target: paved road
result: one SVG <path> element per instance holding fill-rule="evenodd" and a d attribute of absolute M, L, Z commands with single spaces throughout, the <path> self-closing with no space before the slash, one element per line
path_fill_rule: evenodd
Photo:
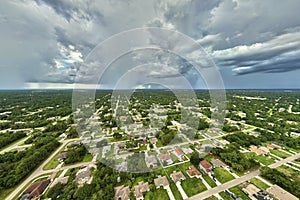
<path fill-rule="evenodd" d="M 7 198 L 9 200 L 13 199 L 27 184 L 35 178 L 45 173 L 52 172 L 55 170 L 46 170 L 48 171 L 43 170 L 44 166 L 60 151 L 64 148 L 66 144 L 72 141 L 75 141 L 80 139 L 78 138 L 74 139 L 72 139 L 63 141 L 61 146 L 44 161 L 35 171 L 20 184 L 18 186 Z M 67 166 L 70 167 L 72 166 Z"/>
<path fill-rule="evenodd" d="M 16 143 L 0 151 L 0 154 L 5 154 L 3 153 L 8 152 L 18 147 L 19 145 L 24 143 L 30 136 L 26 136 L 26 137 L 22 139 Z"/>
<path fill-rule="evenodd" d="M 250 173 L 233 180 L 218 186 L 214 188 L 211 188 L 207 190 L 206 191 L 196 195 L 189 198 L 189 200 L 195 200 L 204 199 L 209 197 L 217 193 L 219 193 L 229 188 L 233 187 L 251 179 L 256 176 L 257 176 L 260 174 L 259 170 L 257 170 Z M 271 165 L 268 166 L 271 168 L 276 168 L 284 164 L 300 158 L 300 153 L 299 153 L 295 155 L 279 161 Z"/>

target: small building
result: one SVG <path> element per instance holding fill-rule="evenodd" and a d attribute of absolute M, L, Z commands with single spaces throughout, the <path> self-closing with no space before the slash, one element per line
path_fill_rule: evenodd
<path fill-rule="evenodd" d="M 95 165 L 92 165 L 85 167 L 79 170 L 76 174 L 75 180 L 78 184 L 78 187 L 80 187 L 84 185 L 85 183 L 89 183 L 88 184 L 92 181 L 92 177 L 91 168 L 96 168 L 96 166 Z"/>
<path fill-rule="evenodd" d="M 158 178 L 154 179 L 154 182 L 157 189 L 161 187 L 163 187 L 165 190 L 169 185 L 169 183 L 167 178 L 165 177 L 167 176 L 160 176 L 159 174 Z"/>
<path fill-rule="evenodd" d="M 114 199 L 117 200 L 121 199 L 122 200 L 130 200 L 130 189 L 127 185 L 126 188 L 123 184 L 122 186 L 119 186 L 114 188 L 115 192 L 115 196 Z"/>
<path fill-rule="evenodd" d="M 65 151 L 61 152 L 57 157 L 56 160 L 62 161 L 66 159 L 67 155 L 67 151 Z"/>
<path fill-rule="evenodd" d="M 183 180 L 187 179 L 186 178 L 181 171 L 176 172 L 175 170 L 170 176 L 171 178 L 175 183 L 180 182 Z"/>
<path fill-rule="evenodd" d="M 144 193 L 150 191 L 150 187 L 148 182 L 145 183 L 142 181 L 138 183 L 139 184 L 135 186 L 134 189 L 134 191 L 135 189 L 134 194 L 137 200 L 142 200 L 144 199 L 143 194 Z"/>
<path fill-rule="evenodd" d="M 207 161 L 205 160 L 201 160 L 199 164 L 200 169 L 202 170 L 207 174 L 211 173 L 212 169 L 212 165 Z"/>
<path fill-rule="evenodd" d="M 183 156 L 184 154 L 181 149 L 180 149 L 176 147 L 175 150 L 176 155 L 179 157 Z"/>
<path fill-rule="evenodd" d="M 170 155 L 168 154 L 159 154 L 159 157 L 161 161 L 165 161 L 167 164 L 168 165 L 173 164 L 173 162 Z"/>
<path fill-rule="evenodd" d="M 50 186 L 50 188 L 51 188 L 57 184 L 60 183 L 64 185 L 67 184 L 69 177 L 70 176 L 65 176 L 67 177 L 62 177 L 56 178 Z"/>
<path fill-rule="evenodd" d="M 186 154 L 192 154 L 193 152 L 194 151 L 190 148 L 181 148 L 185 155 Z"/>
<path fill-rule="evenodd" d="M 253 199 L 257 199 L 253 196 L 255 195 L 260 191 L 262 191 L 254 185 L 252 184 L 247 185 L 245 188 L 242 188 L 242 191 L 249 195 L 250 198 Z"/>
<path fill-rule="evenodd" d="M 219 167 L 224 168 L 228 166 L 225 164 L 225 163 L 218 159 L 213 159 L 215 158 L 211 159 L 211 164 L 212 162 L 213 167 L 216 167 L 214 168 Z"/>
<path fill-rule="evenodd" d="M 153 155 L 149 155 L 151 156 L 145 156 L 145 160 L 147 167 L 152 169 L 152 168 L 157 166 L 158 164 L 158 162 L 155 156 Z"/>
<path fill-rule="evenodd" d="M 261 149 L 259 149 L 255 147 L 251 147 L 250 150 L 252 152 L 256 153 L 258 155 L 266 155 L 269 153 Z"/>
<path fill-rule="evenodd" d="M 267 192 L 274 196 L 276 198 L 280 200 L 298 200 L 298 198 L 292 194 L 283 189 L 277 185 L 273 185 L 267 189 Z"/>
<path fill-rule="evenodd" d="M 39 197 L 45 190 L 48 186 L 50 184 L 51 180 L 47 179 L 48 180 L 44 180 L 32 183 L 22 194 L 21 200 L 22 199 L 33 199 Z"/>
<path fill-rule="evenodd" d="M 189 166 L 189 169 L 186 171 L 190 178 L 195 178 L 193 177 L 200 178 L 201 177 L 201 173 L 198 171 L 194 165 Z"/>
<path fill-rule="evenodd" d="M 273 142 L 273 143 L 267 145 L 267 148 L 272 149 L 282 149 L 282 147 L 277 143 Z"/>

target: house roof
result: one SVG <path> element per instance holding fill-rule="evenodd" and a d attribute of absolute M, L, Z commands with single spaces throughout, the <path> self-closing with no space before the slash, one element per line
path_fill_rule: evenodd
<path fill-rule="evenodd" d="M 46 180 L 44 180 L 32 183 L 23 193 L 24 194 L 29 194 L 29 198 L 32 198 L 38 196 L 43 193 L 43 192 L 50 183 L 52 181 L 48 179 Z"/>
<path fill-rule="evenodd" d="M 250 151 L 255 153 L 259 155 L 263 155 L 269 153 L 261 149 L 259 149 L 255 147 L 251 147 L 250 150 Z"/>
<path fill-rule="evenodd" d="M 143 193 L 144 193 L 150 190 L 149 183 L 147 182 L 145 183 L 142 181 L 138 183 L 139 184 L 134 187 L 135 191 L 135 194 L 136 198 L 140 198 L 143 197 Z"/>
<path fill-rule="evenodd" d="M 162 160 L 167 160 L 171 159 L 171 156 L 168 154 L 159 154 L 159 158 Z"/>
<path fill-rule="evenodd" d="M 270 187 L 267 190 L 267 192 L 271 194 L 272 195 L 273 195 L 278 199 L 282 200 L 284 199 L 293 200 L 297 200 L 298 198 L 290 193 L 283 189 L 277 185 L 274 185 Z"/>
<path fill-rule="evenodd" d="M 225 163 L 218 159 L 211 159 L 211 163 L 212 163 L 214 167 L 226 167 L 227 165 Z"/>
<path fill-rule="evenodd" d="M 201 174 L 196 168 L 194 165 L 191 165 L 189 168 L 189 170 L 187 170 L 187 174 L 188 173 L 190 177 L 196 176 L 200 176 Z"/>
<path fill-rule="evenodd" d="M 250 196 L 254 196 L 252 195 L 259 193 L 257 192 L 262 191 L 254 185 L 253 184 L 249 184 L 248 186 L 242 189 L 244 192 Z"/>
<path fill-rule="evenodd" d="M 167 176 L 158 176 L 158 178 L 154 179 L 154 182 L 157 188 L 158 187 L 163 186 L 164 187 L 169 185 L 169 183 L 166 177 Z"/>
<path fill-rule="evenodd" d="M 205 160 L 201 160 L 200 163 L 200 165 L 206 169 L 207 170 L 211 169 L 212 167 L 212 166 L 209 162 Z"/>
<path fill-rule="evenodd" d="M 181 180 L 185 180 L 185 177 L 181 171 L 177 172 L 174 171 L 171 175 L 172 180 L 176 183 L 176 182 L 180 182 Z"/>
<path fill-rule="evenodd" d="M 184 154 L 181 149 L 177 148 L 175 148 L 175 152 L 180 156 Z"/>
<path fill-rule="evenodd" d="M 123 184 L 122 186 L 119 186 L 114 188 L 115 192 L 115 200 L 119 200 L 117 199 L 121 198 L 121 200 L 127 200 L 131 199 L 129 197 L 130 190 L 128 186 L 126 188 Z"/>

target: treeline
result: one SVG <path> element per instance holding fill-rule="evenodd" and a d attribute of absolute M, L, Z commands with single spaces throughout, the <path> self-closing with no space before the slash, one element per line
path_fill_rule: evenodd
<path fill-rule="evenodd" d="M 26 136 L 27 135 L 23 132 L 17 132 L 13 133 L 9 132 L 5 132 L 5 133 L 0 134 L 0 148 L 2 148 L 11 143 Z"/>
<path fill-rule="evenodd" d="M 251 168 L 259 165 L 259 163 L 255 161 L 255 160 L 251 158 L 247 158 L 244 154 L 239 151 L 238 147 L 233 145 L 230 145 L 223 149 L 218 147 L 212 149 L 212 153 L 218 156 L 224 161 L 231 167 L 237 171 L 242 172 L 244 172 L 250 169 Z"/>
<path fill-rule="evenodd" d="M 81 145 L 78 145 L 74 147 L 67 151 L 67 156 L 64 162 L 66 164 L 72 164 L 74 163 L 83 161 L 85 155 L 89 153 L 88 152 L 84 145 L 83 144 L 79 144 Z"/>
<path fill-rule="evenodd" d="M 40 165 L 42 161 L 48 157 L 59 145 L 59 142 L 52 137 L 45 137 L 41 138 L 34 143 L 32 147 L 24 151 L 20 152 L 8 152 L 4 154 L 0 155 L 0 190 L 7 189 L 15 186 L 38 166 Z"/>
<path fill-rule="evenodd" d="M 226 140 L 232 143 L 235 143 L 239 145 L 239 146 L 248 147 L 251 145 L 256 145 L 254 146 L 260 145 L 265 142 L 277 142 L 288 147 L 296 149 L 300 149 L 300 138 L 293 138 L 288 136 L 284 134 L 272 133 L 272 132 L 260 129 L 255 129 L 255 131 L 260 135 L 256 137 L 255 136 L 246 134 L 247 133 L 239 132 L 235 133 L 231 135 L 227 135 L 223 137 Z"/>
<path fill-rule="evenodd" d="M 287 176 L 283 173 L 275 169 L 272 169 L 267 167 L 263 167 L 259 170 L 261 171 L 261 176 L 267 179 L 293 194 L 299 198 L 300 198 L 300 180 L 295 178 L 296 179 L 292 180 Z"/>

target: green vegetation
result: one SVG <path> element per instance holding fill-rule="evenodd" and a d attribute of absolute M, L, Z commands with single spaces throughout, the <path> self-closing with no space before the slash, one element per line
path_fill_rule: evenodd
<path fill-rule="evenodd" d="M 181 182 L 181 185 L 185 192 L 188 196 L 189 197 L 195 195 L 204 191 L 207 190 L 207 189 L 200 179 L 194 178 L 187 178 L 187 179 Z"/>
<path fill-rule="evenodd" d="M 270 152 L 271 153 L 277 156 L 282 158 L 286 158 L 290 156 L 292 156 L 288 154 L 277 149 L 271 149 Z"/>
<path fill-rule="evenodd" d="M 242 198 L 244 200 L 252 200 L 237 186 L 233 187 L 228 190 L 230 191 L 236 195 L 238 197 Z"/>
<path fill-rule="evenodd" d="M 212 188 L 217 186 L 217 185 L 209 176 L 205 174 L 206 175 L 202 175 L 203 178 L 207 183 L 211 188 L 212 186 Z"/>
<path fill-rule="evenodd" d="M 161 188 L 157 189 L 156 190 L 147 192 L 145 196 L 145 200 L 165 200 L 169 199 L 167 192 L 167 191 Z"/>
<path fill-rule="evenodd" d="M 259 162 L 266 166 L 270 165 L 271 164 L 275 163 L 275 161 L 265 156 L 259 155 L 255 156 L 254 155 L 254 159 Z"/>
<path fill-rule="evenodd" d="M 170 185 L 170 187 L 174 196 L 176 200 L 182 200 L 183 199 L 177 187 L 174 182 L 171 182 Z"/>
<path fill-rule="evenodd" d="M 260 189 L 265 191 L 266 189 L 270 187 L 270 186 L 260 180 L 256 178 L 252 178 L 250 181 L 250 182 Z"/>
<path fill-rule="evenodd" d="M 279 185 L 279 186 L 293 194 L 299 198 L 300 196 L 300 189 L 299 191 L 300 185 L 300 181 L 298 177 L 289 177 L 276 169 L 271 169 L 267 167 L 262 167 L 260 171 L 261 171 L 261 176 L 269 180 L 273 183 Z"/>
<path fill-rule="evenodd" d="M 227 193 L 223 191 L 224 192 L 220 192 L 219 195 L 225 200 L 232 200 L 232 199 Z"/>
<path fill-rule="evenodd" d="M 86 155 L 89 154 L 84 145 L 82 144 L 78 145 L 76 145 L 72 147 L 71 146 L 67 147 L 69 148 L 67 152 L 67 156 L 64 162 L 64 163 L 68 165 L 68 164 L 72 164 L 80 162 L 83 162 L 85 157 L 87 159 Z"/>
<path fill-rule="evenodd" d="M 215 177 L 219 182 L 224 183 L 234 179 L 234 178 L 229 172 L 222 168 L 215 168 L 213 171 L 213 173 Z"/>
<path fill-rule="evenodd" d="M 206 200 L 218 200 L 218 198 L 214 196 L 211 196 L 205 199 Z"/>
<path fill-rule="evenodd" d="M 1 149 L 6 146 L 13 142 L 18 140 L 26 136 L 26 133 L 18 131 L 18 132 L 13 133 L 9 132 L 1 133 L 0 136 L 0 149 Z"/>
<path fill-rule="evenodd" d="M 251 168 L 259 165 L 258 161 L 257 163 L 253 158 L 248 158 L 238 150 L 238 147 L 234 145 L 230 145 L 225 148 L 222 148 L 224 149 L 218 147 L 213 149 L 212 152 L 213 154 L 217 155 L 223 160 L 231 167 L 238 172 L 243 172 L 248 170 Z"/>

